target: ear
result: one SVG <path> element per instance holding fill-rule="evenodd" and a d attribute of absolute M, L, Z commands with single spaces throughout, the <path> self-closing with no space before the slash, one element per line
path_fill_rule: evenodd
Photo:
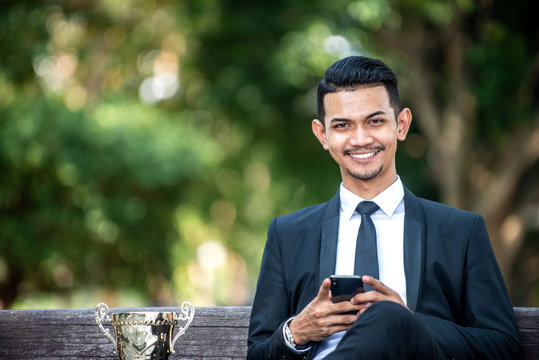
<path fill-rule="evenodd" d="M 316 119 L 312 121 L 312 130 L 314 134 L 322 145 L 325 150 L 328 150 L 327 142 L 326 137 L 326 130 L 323 123 L 320 120 Z"/>
<path fill-rule="evenodd" d="M 412 116 L 411 112 L 409 108 L 405 108 L 398 113 L 397 122 L 398 130 L 397 135 L 397 139 L 401 141 L 405 140 L 411 124 L 412 120 Z"/>

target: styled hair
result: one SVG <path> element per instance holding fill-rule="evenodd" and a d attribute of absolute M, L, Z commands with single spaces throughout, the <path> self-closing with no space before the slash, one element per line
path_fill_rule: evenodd
<path fill-rule="evenodd" d="M 324 124 L 325 111 L 324 104 L 324 96 L 328 93 L 332 93 L 344 90 L 348 91 L 352 91 L 362 87 L 372 87 L 382 85 L 385 87 L 389 97 L 390 104 L 394 109 L 396 117 L 400 111 L 401 107 L 398 89 L 398 80 L 396 75 L 386 64 L 379 60 L 362 56 L 351 56 L 340 60 L 335 63 L 328 68 L 323 79 L 319 82 L 317 90 L 317 100 L 319 120 Z"/>

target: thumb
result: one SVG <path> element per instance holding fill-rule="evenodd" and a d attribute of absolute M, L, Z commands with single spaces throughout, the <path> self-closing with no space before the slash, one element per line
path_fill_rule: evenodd
<path fill-rule="evenodd" d="M 324 279 L 319 290 L 319 292 L 317 296 L 317 298 L 326 300 L 325 299 L 329 300 L 330 296 L 330 290 L 331 282 L 329 278 L 325 278 L 327 279 Z"/>
<path fill-rule="evenodd" d="M 363 276 L 362 278 L 362 282 L 363 280 L 364 284 L 370 285 L 373 289 L 379 292 L 387 295 L 388 294 L 393 290 L 391 289 L 381 282 L 381 281 L 370 276 Z"/>

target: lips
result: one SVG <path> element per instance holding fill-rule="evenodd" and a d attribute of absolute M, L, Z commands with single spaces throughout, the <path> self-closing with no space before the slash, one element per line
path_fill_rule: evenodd
<path fill-rule="evenodd" d="M 381 151 L 384 149 L 380 147 L 380 148 L 373 149 L 369 152 L 365 152 L 360 154 L 358 153 L 352 153 L 352 151 L 345 151 L 345 154 L 350 156 L 355 159 L 362 160 L 367 159 L 376 155 Z"/>
<path fill-rule="evenodd" d="M 355 159 L 366 159 L 373 156 L 377 154 L 379 152 L 370 152 L 372 153 L 360 154 L 350 154 L 351 157 Z"/>

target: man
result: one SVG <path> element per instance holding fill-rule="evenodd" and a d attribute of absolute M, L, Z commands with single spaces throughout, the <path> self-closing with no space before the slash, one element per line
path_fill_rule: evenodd
<path fill-rule="evenodd" d="M 328 203 L 313 206 L 272 220 L 264 253 L 249 328 L 248 359 L 484 359 L 520 359 L 522 355 L 512 307 L 481 216 L 416 197 L 404 187 L 396 172 L 395 155 L 398 140 L 404 141 L 413 118 L 408 108 L 401 109 L 395 73 L 380 61 L 364 57 L 354 56 L 339 61 L 330 67 L 318 87 L 318 119 L 311 122 L 314 134 L 340 167 L 342 183 L 338 192 Z M 356 295 L 349 301 L 333 303 L 328 278 L 331 274 L 350 275 L 362 275 L 367 291 Z M 370 215 L 362 208 L 370 205 Z"/>

